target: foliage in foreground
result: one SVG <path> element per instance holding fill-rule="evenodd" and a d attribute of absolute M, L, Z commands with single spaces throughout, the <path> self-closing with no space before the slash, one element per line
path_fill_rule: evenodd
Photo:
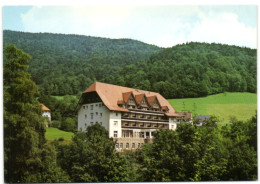
<path fill-rule="evenodd" d="M 126 159 L 115 152 L 115 144 L 112 140 L 108 139 L 108 133 L 105 128 L 98 124 L 96 124 L 87 128 L 87 132 L 80 132 L 76 133 L 72 143 L 68 145 L 60 145 L 58 159 L 61 166 L 69 175 L 71 180 L 74 182 L 110 182 L 129 181 L 128 173 L 129 169 L 128 163 Z"/>
<path fill-rule="evenodd" d="M 250 121 L 244 122 L 233 120 L 230 125 L 227 125 L 221 129 L 218 128 L 213 119 L 209 121 L 204 125 L 200 127 L 193 126 L 189 124 L 184 123 L 177 127 L 177 131 L 161 130 L 155 134 L 154 143 L 150 145 L 146 145 L 141 152 L 143 165 L 146 169 L 143 174 L 145 181 L 205 181 L 256 180 L 257 176 L 256 127 L 257 122 L 254 116 Z"/>

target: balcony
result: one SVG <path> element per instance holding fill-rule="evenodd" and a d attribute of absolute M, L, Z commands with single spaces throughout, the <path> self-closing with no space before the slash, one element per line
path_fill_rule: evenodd
<path fill-rule="evenodd" d="M 127 128 L 142 129 L 154 129 L 161 128 L 168 129 L 169 125 L 167 124 L 151 123 L 137 123 L 123 122 L 122 124 L 122 128 Z"/>
<path fill-rule="evenodd" d="M 160 114 L 164 114 L 164 112 L 162 111 L 155 111 L 149 110 L 137 109 L 129 108 L 130 111 L 137 112 L 151 113 Z"/>
<path fill-rule="evenodd" d="M 129 117 L 125 116 L 122 116 L 123 121 L 124 119 L 127 120 L 131 120 L 142 121 L 143 120 L 151 122 L 169 122 L 169 120 L 162 119 L 156 118 L 152 118 L 154 119 L 147 117 L 142 118 L 138 117 L 131 117 L 127 116 Z"/>

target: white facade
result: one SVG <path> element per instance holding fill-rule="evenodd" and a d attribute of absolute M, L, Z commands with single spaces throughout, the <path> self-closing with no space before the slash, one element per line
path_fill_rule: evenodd
<path fill-rule="evenodd" d="M 109 120 L 110 112 L 107 108 L 102 102 L 99 102 L 97 103 L 83 104 L 79 110 L 78 113 L 78 130 L 80 130 L 85 131 L 87 127 L 96 124 L 94 123 L 98 123 L 103 126 L 104 126 L 107 131 L 109 128 Z"/>
<path fill-rule="evenodd" d="M 94 123 L 98 123 L 103 126 L 107 129 L 109 133 L 109 137 L 116 138 L 126 137 L 122 135 L 122 130 L 127 130 L 127 128 L 122 128 L 122 113 L 120 112 L 115 111 L 111 111 L 101 102 L 97 103 L 83 104 L 79 110 L 78 113 L 78 130 L 80 130 L 85 131 L 87 127 L 96 124 Z M 142 138 L 152 138 L 152 132 L 156 131 L 158 129 L 135 129 L 133 132 L 133 137 L 141 137 L 139 136 L 143 134 Z M 177 123 L 176 119 L 172 118 L 169 118 L 169 129 L 174 131 L 177 127 Z M 142 121 L 145 122 L 147 121 Z"/>
<path fill-rule="evenodd" d="M 120 138 L 122 137 L 121 132 L 122 134 L 121 127 L 121 112 L 112 111 L 110 112 L 109 121 L 109 137 L 115 137 Z"/>
<path fill-rule="evenodd" d="M 98 123 L 103 126 L 104 126 L 107 131 L 108 129 L 109 134 L 109 137 L 114 137 L 121 138 L 121 132 L 122 134 L 121 127 L 121 112 L 112 111 L 110 112 L 106 106 L 104 106 L 102 102 L 97 102 L 99 103 L 94 103 L 86 104 L 82 105 L 78 113 L 78 130 L 80 130 L 85 131 L 87 127 L 96 124 L 94 123 Z"/>
<path fill-rule="evenodd" d="M 45 117 L 46 117 L 50 120 L 48 121 L 51 121 L 51 115 L 50 111 L 43 111 L 43 112 L 42 116 Z"/>
<path fill-rule="evenodd" d="M 169 129 L 172 130 L 176 130 L 178 122 L 177 121 L 177 120 L 171 117 L 169 119 Z"/>

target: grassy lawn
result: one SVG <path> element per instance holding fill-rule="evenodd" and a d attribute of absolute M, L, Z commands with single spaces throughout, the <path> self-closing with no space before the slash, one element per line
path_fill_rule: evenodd
<path fill-rule="evenodd" d="M 56 128 L 48 127 L 47 126 L 45 136 L 47 140 L 56 140 L 54 139 L 58 140 L 60 138 L 64 138 L 64 140 L 72 140 L 72 138 L 74 134 L 75 133 L 63 131 Z"/>
<path fill-rule="evenodd" d="M 200 98 L 173 99 L 168 100 L 173 107 L 174 107 L 176 111 L 192 111 L 194 115 L 214 115 L 218 117 L 221 123 L 227 123 L 231 116 L 235 116 L 239 120 L 246 120 L 251 118 L 255 114 L 257 107 L 257 94 L 251 93 L 221 93 L 223 94 L 211 95 L 206 97 Z"/>
<path fill-rule="evenodd" d="M 64 98 L 64 96 L 51 96 L 53 97 L 57 100 L 63 100 Z M 76 100 L 77 98 L 77 96 L 75 95 L 68 95 L 74 97 Z"/>

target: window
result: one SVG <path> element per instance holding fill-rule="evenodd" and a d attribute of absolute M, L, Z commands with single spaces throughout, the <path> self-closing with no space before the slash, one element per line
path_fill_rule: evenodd
<path fill-rule="evenodd" d="M 141 138 L 144 138 L 144 132 L 141 132 Z"/>
<path fill-rule="evenodd" d="M 85 118 L 87 118 L 87 114 L 85 114 Z"/>
<path fill-rule="evenodd" d="M 88 106 L 86 105 L 87 110 L 88 108 Z"/>
<path fill-rule="evenodd" d="M 83 109 L 85 109 L 85 106 L 83 106 Z"/>
<path fill-rule="evenodd" d="M 102 117 L 102 113 L 100 113 L 101 118 Z"/>
<path fill-rule="evenodd" d="M 95 114 L 91 113 L 91 119 L 93 119 L 94 115 Z"/>
<path fill-rule="evenodd" d="M 135 143 L 132 143 L 132 148 L 135 148 Z"/>
<path fill-rule="evenodd" d="M 99 104 L 99 107 L 101 107 L 101 104 Z"/>
<path fill-rule="evenodd" d="M 150 137 L 150 132 L 146 132 L 146 137 Z"/>
<path fill-rule="evenodd" d="M 96 115 L 98 115 L 98 112 L 96 112 Z"/>
<path fill-rule="evenodd" d="M 118 116 L 118 113 L 116 111 L 115 115 Z"/>
<path fill-rule="evenodd" d="M 118 121 L 114 121 L 114 126 L 118 126 Z"/>
<path fill-rule="evenodd" d="M 114 131 L 114 137 L 117 137 L 118 136 L 118 132 L 116 131 Z"/>
<path fill-rule="evenodd" d="M 123 143 L 120 143 L 120 149 L 124 148 L 123 147 Z"/>
<path fill-rule="evenodd" d="M 100 125 L 102 125 L 102 122 L 100 122 Z"/>
<path fill-rule="evenodd" d="M 153 137 L 154 136 L 154 132 L 151 132 L 151 136 Z"/>
<path fill-rule="evenodd" d="M 93 110 L 93 105 L 91 105 L 91 110 Z"/>
<path fill-rule="evenodd" d="M 140 148 L 140 143 L 138 143 L 138 148 Z"/>
<path fill-rule="evenodd" d="M 171 128 L 174 129 L 174 125 L 171 125 Z"/>
<path fill-rule="evenodd" d="M 93 125 L 95 123 L 92 122 L 89 124 Z"/>
<path fill-rule="evenodd" d="M 96 104 L 96 108 L 98 105 L 99 104 Z"/>
<path fill-rule="evenodd" d="M 120 148 L 119 147 L 119 143 L 116 144 L 116 149 Z"/>
<path fill-rule="evenodd" d="M 129 143 L 126 143 L 126 149 L 129 149 Z"/>
<path fill-rule="evenodd" d="M 86 122 L 85 124 L 85 128 L 87 126 Z"/>

